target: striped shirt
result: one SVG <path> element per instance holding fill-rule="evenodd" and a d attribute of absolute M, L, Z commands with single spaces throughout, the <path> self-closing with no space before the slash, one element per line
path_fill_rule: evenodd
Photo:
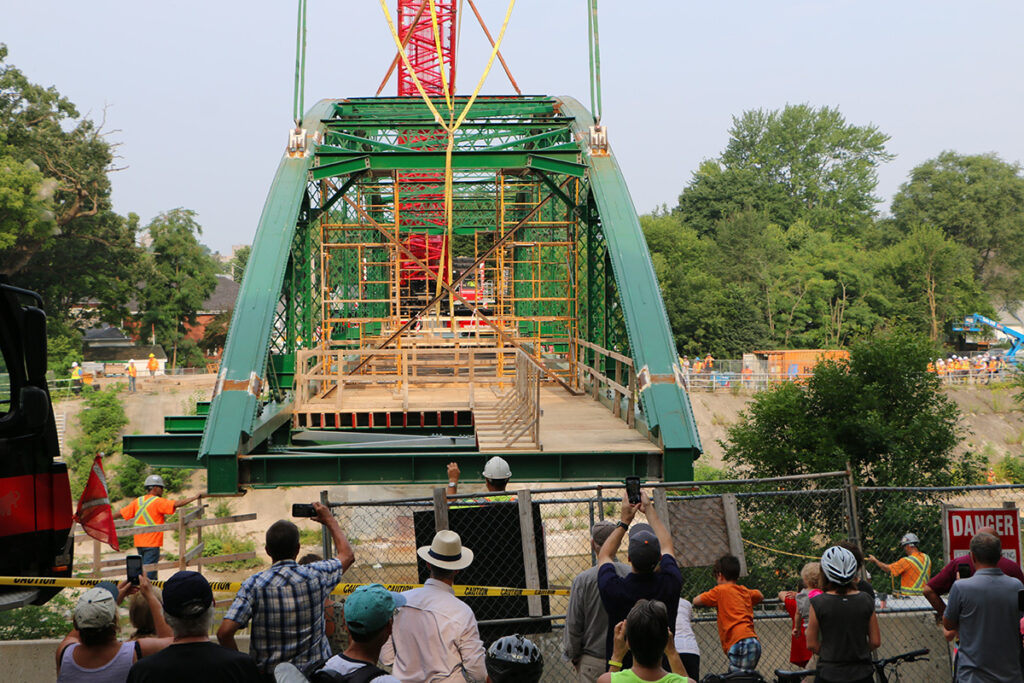
<path fill-rule="evenodd" d="M 293 560 L 283 560 L 245 580 L 225 616 L 243 627 L 251 621 L 250 652 L 262 672 L 271 673 L 278 663 L 290 662 L 300 669 L 332 655 L 325 633 L 324 602 L 341 579 L 343 570 L 340 559 L 331 559 L 300 566 Z"/>

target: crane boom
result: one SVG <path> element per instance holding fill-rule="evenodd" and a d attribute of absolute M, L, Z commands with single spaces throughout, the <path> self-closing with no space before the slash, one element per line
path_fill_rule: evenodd
<path fill-rule="evenodd" d="M 993 320 L 981 314 L 973 314 L 965 317 L 964 321 L 962 326 L 954 326 L 953 331 L 970 331 L 977 328 L 978 325 L 983 325 L 1001 332 L 1009 337 L 1011 342 L 1011 348 L 1004 354 L 1004 358 L 1011 359 L 1015 358 L 1017 353 L 1024 345 L 1024 333 L 1006 326 L 1002 323 Z"/>

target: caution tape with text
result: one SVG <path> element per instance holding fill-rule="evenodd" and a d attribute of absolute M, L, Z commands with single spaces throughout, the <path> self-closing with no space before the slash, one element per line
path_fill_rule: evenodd
<path fill-rule="evenodd" d="M 569 596 L 569 589 L 526 589 L 522 588 L 455 585 L 454 590 L 456 596 L 483 597 L 555 596 Z M 110 583 L 110 579 L 30 577 L 0 577 L 0 586 L 79 588 L 94 586 L 102 582 Z M 241 582 L 227 582 L 209 581 L 211 588 L 214 592 L 237 592 L 241 586 Z M 347 595 L 366 583 L 339 583 L 331 593 L 337 595 Z M 420 587 L 424 584 L 381 584 L 389 591 L 400 592 Z M 163 587 L 164 581 L 159 580 L 150 582 L 157 587 Z"/>

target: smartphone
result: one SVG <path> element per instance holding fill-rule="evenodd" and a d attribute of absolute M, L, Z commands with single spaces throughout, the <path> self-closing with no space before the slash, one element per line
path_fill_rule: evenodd
<path fill-rule="evenodd" d="M 294 503 L 292 506 L 292 517 L 300 517 L 311 518 L 316 517 L 316 512 L 311 504 Z"/>
<path fill-rule="evenodd" d="M 140 555 L 128 555 L 126 558 L 126 564 L 127 580 L 134 585 L 138 585 L 143 569 L 143 563 Z"/>
<path fill-rule="evenodd" d="M 639 504 L 641 501 L 640 482 L 640 478 L 636 476 L 630 476 L 625 478 L 625 485 L 628 501 L 632 504 Z"/>
<path fill-rule="evenodd" d="M 957 569 L 958 577 L 962 579 L 970 578 L 971 574 L 970 566 L 967 564 L 960 563 Z"/>
<path fill-rule="evenodd" d="M 1018 590 L 1018 611 L 1024 612 L 1024 590 Z"/>

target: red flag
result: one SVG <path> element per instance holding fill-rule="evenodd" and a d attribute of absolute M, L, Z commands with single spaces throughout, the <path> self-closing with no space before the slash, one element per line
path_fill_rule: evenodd
<path fill-rule="evenodd" d="M 97 540 L 108 544 L 116 551 L 120 551 L 111 506 L 109 500 L 106 479 L 100 455 L 96 454 L 87 483 L 80 498 L 75 518 L 80 523 L 87 534 Z"/>

